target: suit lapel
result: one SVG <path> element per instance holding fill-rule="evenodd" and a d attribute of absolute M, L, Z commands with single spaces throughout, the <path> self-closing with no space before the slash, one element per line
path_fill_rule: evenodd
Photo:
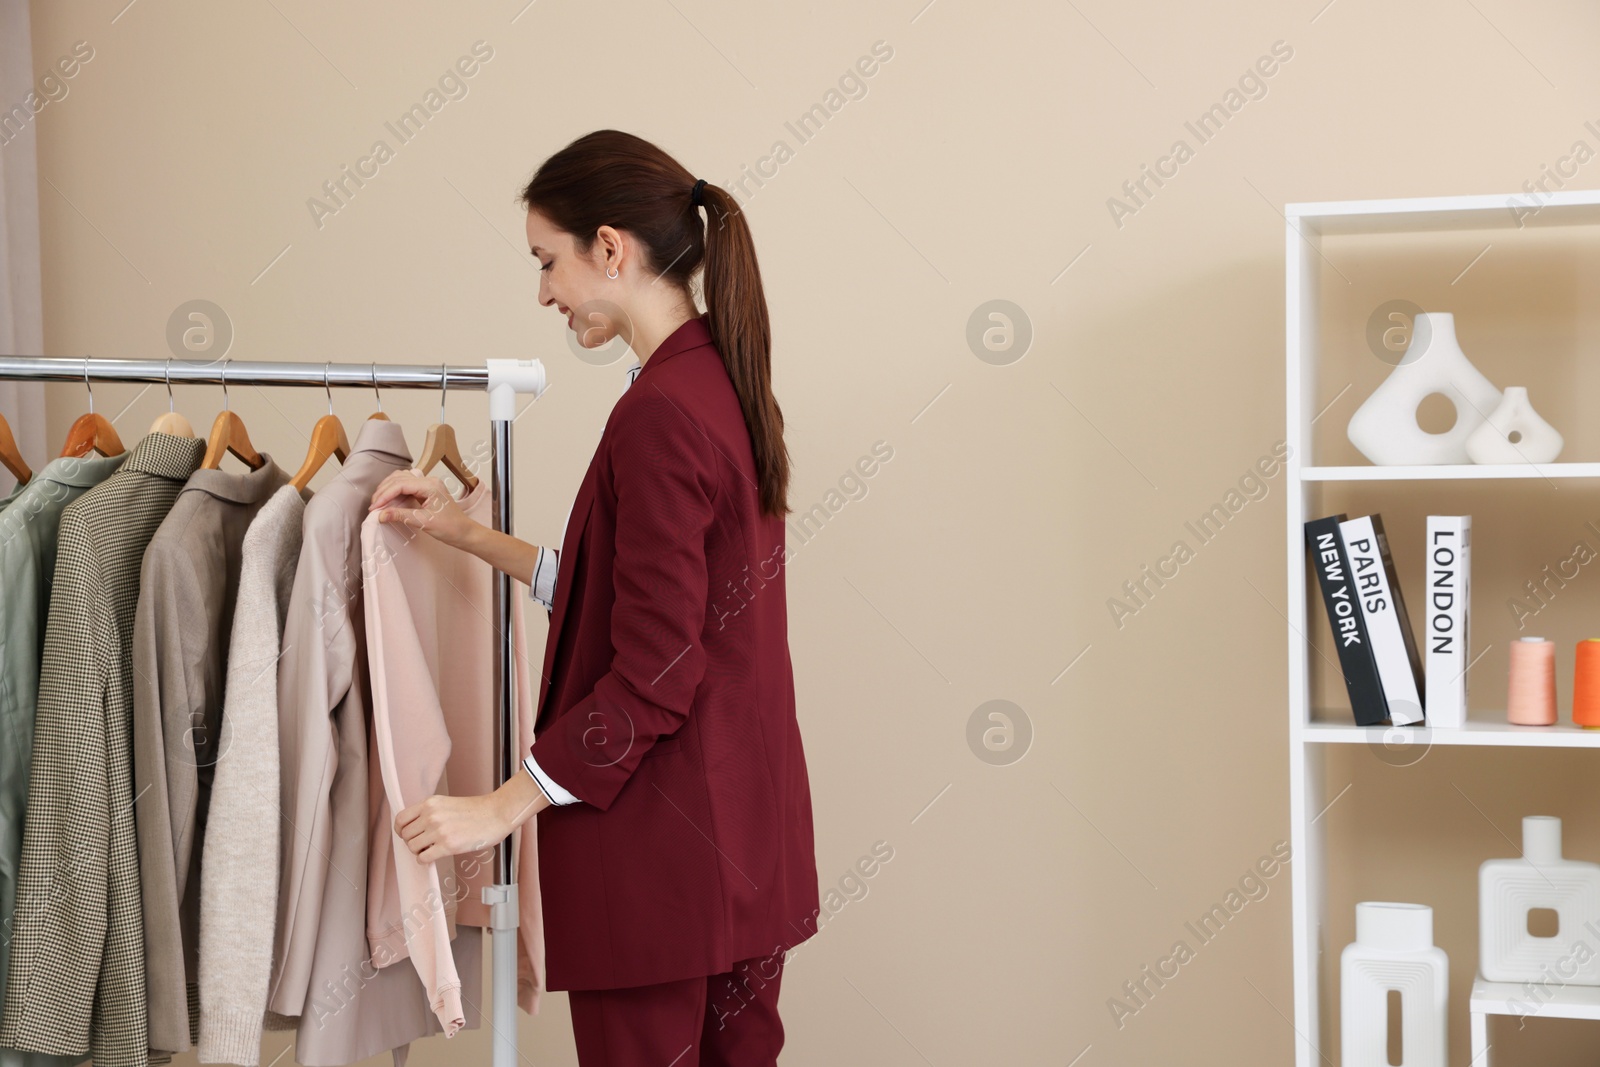
<path fill-rule="evenodd" d="M 553 663 L 564 623 L 573 584 L 576 579 L 577 550 L 593 507 L 596 490 L 598 452 L 580 485 L 563 543 L 560 550 L 555 593 L 545 649 L 539 703 L 536 713 L 536 729 L 542 727 L 546 702 L 551 685 Z"/>

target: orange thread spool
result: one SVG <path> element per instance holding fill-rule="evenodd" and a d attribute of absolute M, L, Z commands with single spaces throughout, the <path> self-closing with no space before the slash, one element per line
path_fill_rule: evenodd
<path fill-rule="evenodd" d="M 1576 648 L 1573 689 L 1573 720 L 1575 724 L 1589 728 L 1600 728 L 1600 639 L 1591 638 L 1578 642 Z"/>
<path fill-rule="evenodd" d="M 1510 723 L 1522 725 L 1553 725 L 1556 719 L 1554 643 L 1539 637 L 1525 637 L 1510 644 L 1510 656 L 1507 716 Z"/>

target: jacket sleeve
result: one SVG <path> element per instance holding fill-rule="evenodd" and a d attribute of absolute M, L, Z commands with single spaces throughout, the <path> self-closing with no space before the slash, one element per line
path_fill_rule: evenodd
<path fill-rule="evenodd" d="M 280 881 L 269 1010 L 291 1018 L 303 1014 L 320 924 L 324 888 L 329 875 L 331 847 L 331 790 L 338 761 L 333 714 L 352 684 L 357 647 L 354 632 L 354 603 L 361 575 L 348 576 L 345 561 L 349 556 L 343 538 L 315 528 L 308 515 L 303 547 L 286 616 L 278 672 L 280 775 Z M 335 872 L 334 877 L 353 877 L 346 872 Z"/>
<path fill-rule="evenodd" d="M 465 1022 L 461 982 L 451 948 L 454 891 L 446 892 L 444 884 L 456 885 L 453 862 L 442 880 L 439 862 L 419 864 L 393 826 L 397 813 L 439 792 L 452 748 L 436 676 L 437 644 L 418 631 L 434 621 L 414 618 L 397 557 L 408 551 L 415 530 L 380 523 L 370 514 L 362 524 L 364 608 L 371 691 L 370 742 L 387 807 L 379 805 L 386 827 L 374 816 L 371 849 L 375 869 L 369 875 L 366 922 L 374 967 L 408 955 L 447 1038 L 453 1036 Z M 408 561 L 405 565 L 426 569 L 429 563 Z"/>
<path fill-rule="evenodd" d="M 195 581 L 186 557 L 157 542 L 144 554 L 133 637 L 133 790 L 140 799 L 133 809 L 139 849 L 151 1048 L 179 1052 L 190 1049 L 190 1027 L 179 910 L 189 863 L 186 849 L 180 858 L 180 839 L 192 819 L 197 769 L 195 761 L 169 758 L 176 753 L 167 734 L 172 721 L 204 722 L 190 688 L 186 662 L 192 642 L 185 626 L 187 613 L 178 605 L 191 604 Z"/>
<path fill-rule="evenodd" d="M 531 750 L 540 768 L 579 799 L 605 811 L 658 737 L 673 733 L 685 722 L 706 667 L 702 640 L 708 600 L 706 537 L 713 520 L 713 503 L 720 486 L 716 449 L 685 411 L 656 388 L 614 422 L 611 464 L 617 511 L 611 625 L 612 664 L 590 693 L 551 723 Z"/>
<path fill-rule="evenodd" d="M 536 819 L 527 819 L 512 834 L 518 885 L 519 920 L 518 931 L 518 1003 L 529 1015 L 538 1015 L 546 986 L 545 945 L 539 875 Z M 536 687 L 532 685 L 532 670 L 528 653 L 525 615 L 519 603 L 513 610 L 513 637 L 516 654 L 514 668 L 516 702 L 517 740 L 519 747 L 530 746 L 533 740 L 533 704 Z"/>

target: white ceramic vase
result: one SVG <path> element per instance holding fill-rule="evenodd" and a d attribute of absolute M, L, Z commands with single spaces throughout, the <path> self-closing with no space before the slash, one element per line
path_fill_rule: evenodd
<path fill-rule="evenodd" d="M 1433 944 L 1433 912 L 1427 905 L 1385 902 L 1361 902 L 1356 905 L 1356 939 L 1340 954 L 1342 1067 L 1388 1067 L 1389 993 L 1399 991 L 1403 1067 L 1448 1067 L 1447 1020 L 1448 988 L 1448 960 L 1444 951 Z"/>
<path fill-rule="evenodd" d="M 1501 403 L 1501 391 L 1470 362 L 1457 343 L 1453 313 L 1419 313 L 1414 323 L 1411 341 L 1400 363 L 1356 411 L 1347 428 L 1348 439 L 1375 465 L 1468 464 L 1467 440 Z M 1443 433 L 1429 433 L 1418 424 L 1416 414 L 1423 399 L 1438 392 L 1454 403 L 1456 418 L 1451 428 Z"/>
<path fill-rule="evenodd" d="M 1529 402 L 1526 388 L 1521 386 L 1507 386 L 1500 403 L 1467 439 L 1466 448 L 1471 461 L 1481 464 L 1549 463 L 1554 461 L 1563 448 L 1564 440 L 1561 434 L 1535 411 Z"/>
<path fill-rule="evenodd" d="M 1593 939 L 1587 932 L 1600 918 L 1600 865 L 1561 857 L 1561 819 L 1544 815 L 1523 818 L 1523 858 L 1486 860 L 1479 869 L 1480 973 L 1487 981 L 1516 983 L 1547 980 L 1547 968 L 1563 982 L 1581 985 L 1600 985 L 1600 952 L 1574 952 L 1575 946 Z M 1529 911 L 1549 908 L 1557 913 L 1557 930 L 1554 936 L 1538 937 L 1528 931 Z"/>

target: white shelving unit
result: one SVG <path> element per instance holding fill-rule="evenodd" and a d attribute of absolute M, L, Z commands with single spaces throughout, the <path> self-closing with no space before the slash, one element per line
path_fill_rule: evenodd
<path fill-rule="evenodd" d="M 1600 463 L 1555 463 L 1536 466 L 1315 466 L 1312 437 L 1319 350 L 1321 245 L 1325 236 L 1376 235 L 1518 228 L 1508 195 L 1288 204 L 1286 208 L 1286 439 L 1294 451 L 1285 465 L 1287 494 L 1288 632 L 1294 1001 L 1297 1067 L 1317 1067 L 1325 1062 L 1319 1006 L 1320 953 L 1343 947 L 1322 945 L 1327 920 L 1325 839 L 1319 820 L 1325 801 L 1325 767 L 1330 745 L 1381 743 L 1387 728 L 1312 723 L 1307 634 L 1308 607 L 1320 610 L 1320 595 L 1307 586 L 1303 527 L 1317 483 L 1549 478 L 1600 478 Z M 1426 740 L 1433 745 L 1600 748 L 1600 732 L 1569 726 L 1538 728 L 1512 726 L 1502 722 L 1476 721 L 1459 730 L 1430 730 Z M 1600 225 L 1600 191 L 1565 191 L 1549 194 L 1536 214 L 1522 218 L 1524 227 Z M 1470 1002 L 1474 1067 L 1488 1067 L 1487 1016 L 1494 1014 L 1525 1014 L 1516 999 L 1517 990 L 1480 981 L 1474 984 Z M 1537 1012 L 1538 1016 L 1600 1019 L 1600 991 L 1571 988 Z"/>

